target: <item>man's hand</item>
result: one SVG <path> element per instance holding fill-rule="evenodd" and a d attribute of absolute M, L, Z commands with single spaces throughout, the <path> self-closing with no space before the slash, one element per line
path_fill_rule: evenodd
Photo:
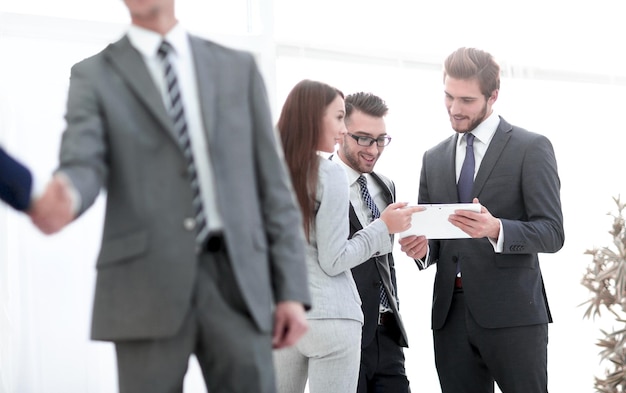
<path fill-rule="evenodd" d="M 424 236 L 420 236 L 412 235 L 399 239 L 399 243 L 401 246 L 401 251 L 405 252 L 407 256 L 413 259 L 418 259 L 423 260 L 427 253 L 428 249 L 428 239 Z"/>
<path fill-rule="evenodd" d="M 42 195 L 33 200 L 27 212 L 34 224 L 45 234 L 52 234 L 59 231 L 74 219 L 74 214 L 72 210 L 72 200 L 70 186 L 67 179 L 61 175 L 55 175 L 47 185 Z"/>
<path fill-rule="evenodd" d="M 273 347 L 276 349 L 287 347 L 293 345 L 305 334 L 308 329 L 308 324 L 304 307 L 301 303 L 293 301 L 284 301 L 278 303 L 275 312 L 275 319 L 273 337 Z"/>
<path fill-rule="evenodd" d="M 500 222 L 498 218 L 493 217 L 489 211 L 482 205 L 480 213 L 464 210 L 458 210 L 453 214 L 449 216 L 449 221 L 454 225 L 473 238 L 482 238 L 487 237 L 491 239 L 497 239 L 500 231 Z M 478 198 L 474 198 L 473 203 L 480 204 Z"/>

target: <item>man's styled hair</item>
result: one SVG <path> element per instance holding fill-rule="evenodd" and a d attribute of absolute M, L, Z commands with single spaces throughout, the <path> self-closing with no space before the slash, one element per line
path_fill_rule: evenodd
<path fill-rule="evenodd" d="M 488 99 L 494 91 L 500 88 L 500 68 L 494 59 L 492 55 L 487 52 L 474 48 L 461 47 L 448 56 L 444 63 L 444 82 L 446 76 L 453 78 L 462 80 L 477 79 L 482 93 Z"/>
<path fill-rule="evenodd" d="M 357 93 L 351 94 L 345 97 L 346 119 L 348 121 L 353 111 L 357 110 L 365 114 L 375 117 L 383 117 L 388 113 L 388 108 L 384 100 L 377 96 L 371 93 L 359 92 Z"/>

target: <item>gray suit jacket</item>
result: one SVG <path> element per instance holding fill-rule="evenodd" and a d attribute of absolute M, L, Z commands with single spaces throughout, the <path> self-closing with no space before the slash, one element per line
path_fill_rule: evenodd
<path fill-rule="evenodd" d="M 504 233 L 504 251 L 496 254 L 488 239 L 430 240 L 430 264 L 437 263 L 432 312 L 432 328 L 437 329 L 444 325 L 452 299 L 457 262 L 461 263 L 464 293 L 467 306 L 478 323 L 485 328 L 514 327 L 552 322 L 537 253 L 550 253 L 558 251 L 564 243 L 563 219 L 560 198 L 560 183 L 553 147 L 546 137 L 511 125 L 501 118 L 500 123 L 487 150 L 475 179 L 473 193 L 493 216 L 501 219 Z M 455 164 L 456 134 L 424 153 L 418 203 L 457 203 Z"/>
<path fill-rule="evenodd" d="M 349 239 L 349 226 L 347 221 L 349 205 L 349 186 L 345 170 L 339 164 L 320 157 L 319 175 L 316 195 L 317 209 L 309 240 L 307 251 L 307 263 L 309 274 L 309 282 L 313 304 L 313 308 L 307 316 L 311 319 L 327 319 L 332 318 L 351 319 L 363 322 L 360 298 L 350 269 L 377 255 L 383 255 L 391 252 L 392 246 L 387 227 L 381 219 L 375 221 Z"/>
<path fill-rule="evenodd" d="M 180 326 L 188 309 L 196 275 L 197 261 L 194 231 L 182 223 L 192 216 L 192 196 L 185 169 L 185 160 L 173 134 L 173 128 L 159 93 L 140 54 L 125 37 L 98 54 L 75 65 L 72 69 L 66 116 L 67 128 L 63 135 L 59 170 L 67 174 L 81 197 L 80 214 L 90 206 L 103 188 L 107 190 L 106 212 L 101 249 L 97 262 L 97 279 L 94 303 L 92 333 L 93 339 L 112 340 L 167 337 L 174 334 Z M 264 85 L 252 56 L 190 35 L 205 130 L 215 177 L 218 208 L 223 219 L 223 231 L 235 276 L 253 321 L 264 332 L 272 328 L 272 308 L 275 301 L 294 300 L 309 304 L 301 218 L 273 128 Z"/>

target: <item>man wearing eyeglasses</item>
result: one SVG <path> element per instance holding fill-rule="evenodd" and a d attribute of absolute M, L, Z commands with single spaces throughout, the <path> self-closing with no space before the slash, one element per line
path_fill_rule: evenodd
<path fill-rule="evenodd" d="M 384 255 L 378 255 L 351 270 L 361 298 L 364 318 L 360 372 L 357 393 L 378 392 L 403 393 L 410 392 L 409 383 L 405 372 L 403 347 L 408 347 L 407 335 L 399 313 L 395 271 L 393 257 L 391 253 Z M 368 204 L 368 199 L 375 204 L 373 210 L 380 211 L 395 201 L 395 185 L 389 178 L 373 172 L 376 162 L 392 138 L 387 134 L 384 118 L 389 110 L 386 103 L 379 97 L 370 93 L 359 93 L 349 95 L 345 98 L 346 116 L 345 121 L 348 132 L 340 141 L 337 156 L 331 158 L 344 166 L 350 182 L 350 236 L 370 223 L 375 214 Z M 420 258 L 426 257 L 427 241 L 423 236 L 421 247 L 416 247 Z"/>

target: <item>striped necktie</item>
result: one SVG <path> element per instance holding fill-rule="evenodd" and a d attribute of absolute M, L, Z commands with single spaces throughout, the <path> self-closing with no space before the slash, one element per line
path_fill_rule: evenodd
<path fill-rule="evenodd" d="M 202 244 L 208 235 L 208 228 L 204 208 L 202 201 L 193 154 L 191 148 L 191 144 L 180 91 L 176 73 L 169 59 L 169 55 L 174 51 L 173 47 L 167 41 L 163 41 L 158 49 L 158 55 L 163 67 L 169 101 L 168 112 L 173 123 L 178 142 L 183 152 L 187 165 L 187 171 L 191 185 L 193 200 L 193 207 L 196 224 L 196 240 L 198 244 Z"/>

